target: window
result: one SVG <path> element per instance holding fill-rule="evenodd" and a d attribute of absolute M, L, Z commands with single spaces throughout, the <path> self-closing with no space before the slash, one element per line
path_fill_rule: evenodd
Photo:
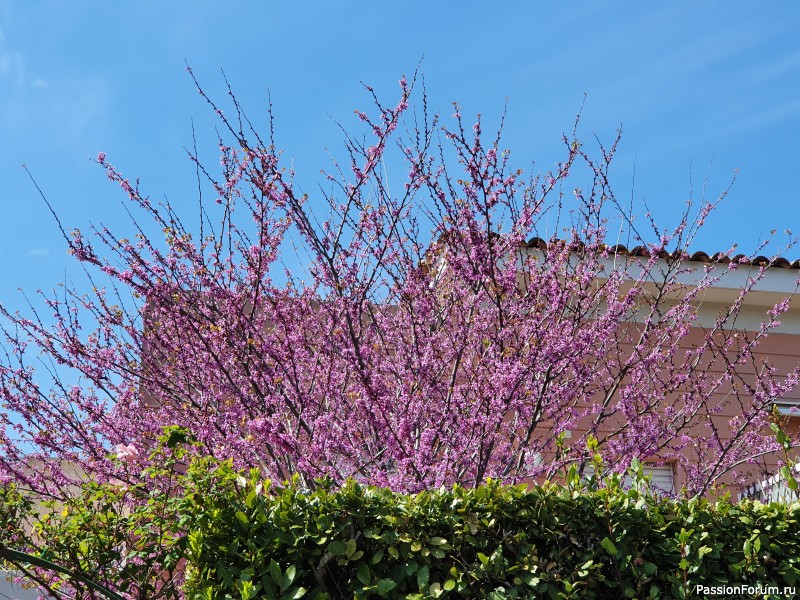
<path fill-rule="evenodd" d="M 671 494 L 675 492 L 674 479 L 674 470 L 672 464 L 661 465 L 659 466 L 646 463 L 642 465 L 644 476 L 651 476 L 650 483 L 652 491 Z M 625 487 L 630 487 L 633 482 L 630 476 L 626 475 L 624 479 L 624 483 Z"/>
<path fill-rule="evenodd" d="M 794 491 L 789 488 L 786 480 L 779 474 L 775 474 L 759 482 L 752 483 L 739 493 L 739 499 L 748 499 L 761 501 L 762 503 L 779 502 L 792 502 L 800 499 L 797 491 Z M 794 478 L 800 478 L 800 465 L 794 465 Z"/>
<path fill-rule="evenodd" d="M 777 407 L 778 413 L 782 415 L 793 417 L 800 417 L 800 400 L 794 399 L 779 399 L 772 402 L 773 406 Z"/>

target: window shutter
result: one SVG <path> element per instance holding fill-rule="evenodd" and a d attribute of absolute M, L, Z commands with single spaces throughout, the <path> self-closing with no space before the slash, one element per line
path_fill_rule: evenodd
<path fill-rule="evenodd" d="M 651 476 L 650 484 L 653 491 L 665 493 L 674 493 L 675 489 L 674 482 L 674 475 L 673 466 L 669 464 L 658 466 L 646 463 L 642 465 L 644 476 Z M 626 475 L 624 479 L 624 487 L 630 487 L 633 483 L 631 477 Z"/>
<path fill-rule="evenodd" d="M 644 468 L 644 473 L 647 475 L 652 475 L 651 486 L 667 493 L 672 493 L 675 491 L 674 486 L 674 474 L 672 465 L 668 464 L 660 466 L 646 465 L 645 463 Z"/>

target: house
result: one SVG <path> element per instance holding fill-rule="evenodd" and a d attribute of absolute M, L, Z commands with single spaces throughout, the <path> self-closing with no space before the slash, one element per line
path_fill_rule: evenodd
<path fill-rule="evenodd" d="M 774 405 L 785 419 L 784 427 L 792 436 L 799 434 L 795 410 L 800 398 L 792 383 L 800 373 L 800 302 L 796 294 L 800 263 L 777 258 L 712 255 L 704 253 L 651 256 L 644 248 L 595 246 L 591 251 L 581 244 L 533 239 L 522 248 L 512 247 L 521 266 L 508 281 L 507 292 L 523 296 L 511 327 L 514 344 L 489 358 L 500 365 L 523 359 L 528 373 L 520 385 L 537 386 L 539 330 L 523 329 L 534 311 L 548 313 L 533 288 L 542 282 L 532 264 L 538 261 L 546 272 L 548 256 L 562 255 L 548 282 L 567 286 L 582 265 L 592 264 L 591 273 L 579 284 L 598 290 L 589 308 L 575 322 L 576 328 L 601 322 L 615 299 L 635 287 L 643 292 L 610 324 L 614 330 L 607 338 L 589 337 L 575 357 L 569 326 L 558 332 L 569 367 L 584 366 L 584 385 L 561 396 L 558 404 L 529 410 L 524 425 L 514 425 L 523 404 L 493 406 L 487 420 L 507 446 L 488 470 L 473 469 L 475 445 L 469 447 L 450 433 L 463 426 L 479 395 L 488 404 L 496 393 L 493 367 L 480 374 L 476 386 L 462 386 L 473 364 L 491 353 L 496 326 L 489 318 L 478 332 L 464 321 L 460 331 L 471 345 L 463 361 L 452 361 L 448 327 L 463 316 L 460 305 L 469 303 L 480 312 L 486 301 L 470 291 L 470 285 L 448 286 L 457 277 L 458 247 L 442 248 L 449 240 L 437 242 L 419 270 L 417 296 L 400 293 L 383 303 L 364 302 L 356 308 L 314 297 L 300 298 L 279 290 L 280 299 L 254 304 L 262 296 L 222 292 L 218 298 L 168 289 L 159 302 L 146 307 L 140 397 L 143 407 L 164 414 L 145 423 L 181 424 L 208 432 L 202 442 L 215 453 L 265 467 L 271 477 L 282 478 L 294 471 L 309 442 L 317 448 L 312 467 L 329 467 L 339 479 L 360 474 L 374 482 L 404 486 L 398 466 L 415 450 L 413 436 L 427 426 L 438 431 L 435 448 L 422 460 L 448 462 L 442 481 L 477 481 L 522 464 L 517 482 L 549 474 L 539 468 L 563 450 L 561 465 L 586 459 L 586 440 L 589 433 L 610 447 L 607 457 L 640 455 L 660 487 L 675 492 L 691 482 L 693 490 L 708 491 L 707 480 L 743 487 L 774 472 L 782 457 L 769 453 L 739 456 L 737 418 L 753 419 L 747 408 L 756 398 L 759 419 L 766 419 Z M 380 384 L 379 404 L 389 424 L 414 419 L 387 450 L 385 436 L 369 437 L 369 402 L 361 402 L 365 388 L 350 358 L 352 349 L 340 315 L 351 308 L 351 324 L 373 357 L 366 367 Z M 415 308 L 421 294 L 437 315 L 412 343 L 401 314 Z M 761 335 L 762 322 L 770 309 L 787 298 L 786 310 L 768 336 Z M 660 374 L 666 369 L 693 373 L 688 382 L 659 390 Z M 640 399 L 634 413 L 620 403 L 620 396 L 639 388 L 661 393 Z M 670 364 L 656 363 L 640 353 L 675 342 Z M 697 391 L 689 387 L 709 378 L 715 380 L 694 413 L 688 405 Z M 614 358 L 620 376 L 603 390 L 602 377 L 595 377 Z M 438 393 L 460 403 L 433 415 Z M 418 347 L 428 353 L 427 371 L 417 370 Z M 534 440 L 530 450 L 519 441 L 528 424 Z M 406 360 L 387 366 L 381 358 L 403 352 Z M 636 339 L 646 330 L 663 338 L 641 343 Z M 550 316 L 537 314 L 543 330 L 554 325 Z M 698 440 L 709 440 L 710 454 L 700 455 Z M 312 437 L 323 428 L 334 433 L 321 442 Z M 568 386 L 573 373 L 567 368 L 558 381 Z M 665 337 L 684 325 L 687 330 L 676 340 Z M 692 468 L 716 459 L 709 473 Z M 195 344 L 189 353 L 180 345 L 193 335 Z M 189 298 L 176 312 L 174 301 Z M 431 481 L 422 477 L 413 484 L 428 485 Z M 509 257 L 493 259 L 510 266 Z M 647 315 L 655 305 L 660 313 Z M 359 470 L 369 464 L 369 475 Z"/>
<path fill-rule="evenodd" d="M 676 305 L 684 295 L 696 294 L 691 303 L 695 308 L 690 333 L 680 341 L 680 352 L 689 353 L 711 332 L 723 339 L 730 340 L 739 336 L 747 340 L 759 336 L 768 311 L 787 298 L 786 311 L 778 317 L 780 323 L 759 339 L 753 357 L 736 367 L 739 389 L 733 394 L 733 384 L 720 385 L 709 398 L 710 412 L 704 425 L 702 418 L 689 428 L 690 434 L 697 437 L 717 436 L 724 442 L 737 433 L 731 428 L 741 413 L 741 402 L 748 399 L 747 385 L 755 379 L 755 369 L 774 369 L 770 378 L 779 385 L 786 382 L 788 388 L 782 394 L 768 399 L 765 409 L 773 408 L 787 434 L 795 440 L 800 432 L 800 391 L 788 380 L 796 376 L 800 359 L 800 297 L 797 293 L 800 273 L 800 260 L 790 261 L 782 257 L 772 258 L 760 256 L 750 259 L 741 254 L 731 257 L 718 253 L 696 252 L 690 255 L 666 254 L 653 258 L 644 247 L 626 248 L 623 244 L 608 249 L 608 255 L 600 260 L 607 273 L 623 271 L 630 281 L 640 279 L 645 263 L 652 260 L 651 273 L 644 282 L 644 287 L 656 293 L 660 288 L 655 278 L 672 270 L 671 276 L 678 285 L 669 290 L 673 297 L 665 302 L 666 307 Z M 750 465 L 740 465 L 748 484 L 728 473 L 722 475 L 720 482 L 738 488 L 741 496 L 785 499 L 793 495 L 775 474 L 784 457 L 775 453 L 766 453 Z M 645 471 L 652 475 L 654 487 L 671 492 L 680 490 L 686 483 L 686 472 L 675 458 L 659 462 L 657 453 L 646 460 Z M 523 256 L 544 257 L 549 249 L 547 243 L 538 237 L 527 243 Z M 584 419 L 565 433 L 568 439 L 580 439 L 592 426 L 591 419 Z M 721 324 L 720 317 L 740 302 L 735 319 Z M 601 438 L 614 428 L 616 424 L 613 420 L 594 432 Z M 708 372 L 713 379 L 718 365 L 711 364 Z M 709 279 L 708 268 L 715 265 L 714 275 Z M 672 400 L 667 397 L 661 400 L 668 403 Z M 718 354 L 721 358 L 727 350 Z"/>
<path fill-rule="evenodd" d="M 538 466 L 554 464 L 554 453 L 569 449 L 561 463 L 585 459 L 588 433 L 606 443 L 610 459 L 639 453 L 662 487 L 677 491 L 686 485 L 706 492 L 711 480 L 742 486 L 774 473 L 782 457 L 742 455 L 737 419 L 753 419 L 747 404 L 759 403 L 757 418 L 764 420 L 773 405 L 785 416 L 788 434 L 799 433 L 794 411 L 800 396 L 791 384 L 800 372 L 800 298 L 795 294 L 800 264 L 777 258 L 711 255 L 704 253 L 651 256 L 644 248 L 586 246 L 534 238 L 516 251 L 520 266 L 506 291 L 517 295 L 508 355 L 491 354 L 496 322 L 484 319 L 480 333 L 465 321 L 457 325 L 470 346 L 448 384 L 409 365 L 421 351 L 429 354 L 428 373 L 444 373 L 453 362 L 448 348 L 453 322 L 463 317 L 463 303 L 483 311 L 480 294 L 470 299 L 470 284 L 458 280 L 459 241 L 439 240 L 426 259 L 424 275 L 410 273 L 428 286 L 414 297 L 400 293 L 385 303 L 371 305 L 351 321 L 373 356 L 366 368 L 378 381 L 389 423 L 406 417 L 392 412 L 394 403 L 418 402 L 412 410 L 420 426 L 442 430 L 428 461 L 450 454 L 450 480 L 469 481 L 497 475 L 513 460 L 526 467 L 515 480 L 527 480 L 526 472 L 548 475 Z M 337 428 L 347 421 L 350 429 L 319 445 L 319 464 L 330 466 L 340 478 L 359 473 L 358 460 L 372 460 L 362 449 L 369 438 L 381 460 L 370 463 L 378 480 L 400 486 L 397 467 L 416 434 L 409 427 L 390 452 L 364 426 L 370 418 L 351 403 L 365 393 L 355 365 L 349 361 L 350 343 L 341 319 L 342 311 L 358 308 L 314 298 L 267 303 L 256 309 L 246 295 L 205 301 L 193 296 L 177 315 L 170 292 L 161 305 L 147 307 L 155 341 L 142 363 L 151 374 L 141 393 L 144 403 L 191 427 L 205 419 L 215 428 L 225 416 L 224 436 L 209 428 L 208 447 L 229 446 L 242 461 L 272 460 L 275 477 L 287 476 L 304 452 L 289 428 L 312 435 L 317 421 L 330 428 L 332 411 Z M 546 407 L 537 413 L 516 397 L 513 404 L 496 403 L 491 415 L 507 446 L 488 470 L 473 469 L 472 448 L 445 432 L 463 426 L 480 393 L 482 402 L 492 402 L 495 367 L 521 360 L 528 372 L 518 385 L 535 389 L 539 370 L 562 358 L 568 365 L 557 381 L 569 387 L 576 365 L 584 368 L 583 383 L 553 401 L 549 390 L 534 389 Z M 580 284 L 598 290 L 583 315 L 547 314 L 549 296 L 536 297 L 535 285 L 566 285 L 588 264 L 591 272 Z M 568 337 L 604 320 L 609 304 L 635 286 L 642 292 L 609 325 L 615 330 L 602 339 L 591 333 L 581 347 Z M 413 310 L 423 293 L 442 315 L 411 346 L 402 313 Z M 176 363 L 170 348 L 190 330 L 210 337 Z M 430 419 L 438 394 L 460 396 L 461 407 Z M 770 309 L 788 297 L 786 310 L 767 336 L 761 335 L 762 322 Z M 668 366 L 641 354 L 675 343 Z M 638 400 L 634 413 L 621 402 L 640 389 L 661 393 Z M 536 354 L 546 335 L 561 356 L 551 353 L 544 364 Z M 495 362 L 478 374 L 479 382 L 471 387 L 472 363 L 486 359 Z M 281 361 L 305 353 L 299 368 L 287 372 Z M 618 363 L 605 390 L 602 372 L 614 359 Z M 670 388 L 659 389 L 663 369 L 671 369 Z M 528 447 L 519 441 L 526 426 L 535 440 Z M 380 358 L 388 354 L 403 360 L 388 367 Z M 303 425 L 292 411 L 291 401 L 302 407 Z M 533 310 L 541 328 L 526 328 Z M 639 341 L 643 330 L 663 337 Z M 265 403 L 250 415 L 247 406 L 254 401 Z M 701 472 L 693 466 L 711 462 L 711 471 Z M 554 333 L 553 322 L 563 317 L 565 325 Z M 678 340 L 664 337 L 685 326 Z M 681 385 L 680 371 L 693 374 Z M 766 398 L 767 386 L 781 393 Z M 555 436 L 563 435 L 563 445 L 557 450 Z M 218 373 L 207 366 L 225 362 Z M 702 405 L 687 405 L 703 394 Z M 182 414 L 184 404 L 192 409 L 191 417 Z M 710 441 L 705 450 L 696 440 Z M 525 409 L 520 425 L 512 425 Z M 329 387 L 318 388 L 325 376 Z M 735 467 L 739 478 L 728 474 Z"/>

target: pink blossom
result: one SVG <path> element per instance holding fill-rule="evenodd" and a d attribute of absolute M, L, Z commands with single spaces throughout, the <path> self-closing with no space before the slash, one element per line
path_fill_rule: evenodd
<path fill-rule="evenodd" d="M 118 444 L 115 449 L 117 458 L 121 461 L 129 464 L 140 458 L 139 450 L 132 444 L 125 445 L 123 444 Z"/>
<path fill-rule="evenodd" d="M 0 354 L 0 481 L 27 478 L 13 466 L 30 463 L 26 451 L 50 466 L 25 485 L 44 492 L 67 485 L 74 473 L 54 465 L 71 464 L 102 480 L 119 477 L 119 464 L 146 460 L 145 446 L 117 444 L 115 461 L 104 458 L 118 440 L 155 440 L 166 425 L 187 426 L 198 441 L 196 452 L 208 452 L 279 481 L 296 472 L 309 487 L 322 475 L 340 483 L 351 476 L 409 491 L 452 484 L 474 485 L 490 477 L 513 483 L 558 474 L 568 462 L 589 461 L 584 433 L 557 446 L 559 432 L 590 432 L 617 469 L 634 458 L 678 462 L 694 495 L 772 447 L 767 422 L 772 399 L 792 396 L 800 378 L 800 368 L 783 360 L 772 367 L 757 347 L 779 322 L 795 316 L 788 301 L 761 309 L 762 323 L 746 335 L 735 333 L 738 312 L 758 309 L 746 301 L 765 273 L 755 268 L 740 296 L 700 329 L 698 304 L 727 270 L 749 262 L 709 263 L 686 278 L 689 242 L 714 204 L 701 208 L 699 222 L 685 212 L 671 231 L 657 228 L 650 218 L 623 232 L 617 224 L 633 223 L 608 188 L 611 150 L 591 158 L 589 147 L 570 142 L 555 171 L 538 176 L 513 168 L 499 138 L 466 126 L 457 103 L 450 127 L 420 106 L 405 117 L 414 80 L 409 79 L 392 111 L 376 100 L 371 110 L 357 111 L 357 134 L 345 138 L 347 163 L 335 164 L 309 198 L 299 190 L 292 166 L 267 135 L 251 139 L 221 111 L 220 165 L 201 169 L 219 203 L 203 202 L 199 220 L 141 195 L 136 178 L 128 179 L 97 155 L 107 177 L 119 185 L 134 206 L 137 222 L 123 234 L 99 227 L 93 238 L 76 232 L 68 247 L 91 279 L 91 290 L 65 288 L 43 299 L 45 309 L 25 316 L 0 307 L 6 352 Z M 646 250 L 632 255 L 616 248 L 620 238 Z M 41 353 L 54 367 L 50 378 L 34 360 Z M 708 432 L 712 422 L 737 435 Z"/>

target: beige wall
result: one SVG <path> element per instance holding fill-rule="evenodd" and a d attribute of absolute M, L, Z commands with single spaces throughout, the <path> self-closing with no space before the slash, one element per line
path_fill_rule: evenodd
<path fill-rule="evenodd" d="M 792 333 L 772 333 L 760 342 L 756 356 L 757 360 L 766 359 L 777 369 L 777 380 L 782 379 L 800 363 L 800 335 Z M 711 417 L 714 425 L 723 439 L 730 439 L 731 435 L 730 420 L 741 413 L 739 402 L 747 403 L 750 397 L 745 397 L 738 400 L 731 394 L 731 385 L 726 385 L 719 388 L 712 396 L 712 406 L 720 408 L 720 412 Z M 749 481 L 760 481 L 767 474 L 771 474 L 776 472 L 783 455 L 766 454 L 761 460 L 759 465 L 743 465 L 739 471 L 749 474 Z M 564 444 L 568 446 L 573 443 L 583 443 L 582 438 L 589 430 L 592 423 L 588 418 L 570 431 L 570 437 Z M 800 412 L 795 416 L 787 416 L 782 419 L 782 425 L 787 434 L 798 436 L 800 432 Z M 598 437 L 602 438 L 618 426 L 622 425 L 622 415 L 614 415 L 600 428 Z M 699 437 L 706 437 L 712 434 L 709 425 L 700 423 L 689 430 L 692 435 Z M 754 378 L 755 368 L 754 364 L 746 364 L 736 369 L 746 380 Z M 674 463 L 676 490 L 680 490 L 685 482 L 685 475 L 679 467 Z M 800 403 L 800 389 L 796 389 L 777 400 Z M 702 335 L 699 331 L 682 342 L 682 348 L 689 349 L 693 340 Z M 732 479 L 731 474 L 721 477 L 721 483 L 731 483 Z M 716 370 L 712 366 L 708 371 L 712 373 Z M 738 491 L 739 487 L 734 487 L 733 492 Z"/>

